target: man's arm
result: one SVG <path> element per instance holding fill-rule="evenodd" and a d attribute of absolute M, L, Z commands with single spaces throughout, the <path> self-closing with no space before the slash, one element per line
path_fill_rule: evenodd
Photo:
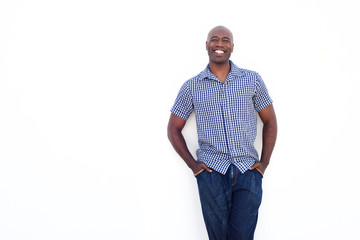
<path fill-rule="evenodd" d="M 187 146 L 184 138 L 181 132 L 184 126 L 185 126 L 186 120 L 183 119 L 173 114 L 171 114 L 168 125 L 168 127 L 167 131 L 168 137 L 172 145 L 176 151 L 185 162 L 188 166 L 193 172 L 195 174 L 199 173 L 200 172 L 204 169 L 210 172 L 212 171 L 211 169 L 206 166 L 203 162 L 198 162 L 194 159 L 189 150 Z"/>
<path fill-rule="evenodd" d="M 250 169 L 251 170 L 255 169 L 255 168 L 259 169 L 262 173 L 264 173 L 269 163 L 272 152 L 276 141 L 277 133 L 277 122 L 275 113 L 273 105 L 272 104 L 267 107 L 259 112 L 259 115 L 263 123 L 262 149 L 261 157 L 260 162 L 255 163 Z"/>

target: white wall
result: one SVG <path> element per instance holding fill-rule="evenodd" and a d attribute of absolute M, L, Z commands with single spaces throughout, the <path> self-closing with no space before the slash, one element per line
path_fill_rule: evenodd
<path fill-rule="evenodd" d="M 166 127 L 172 104 L 182 83 L 202 70 L 207 64 L 205 41 L 208 30 L 217 25 L 226 25 L 234 32 L 235 48 L 232 59 L 238 66 L 258 71 L 265 81 L 273 98 L 279 125 L 278 141 L 263 183 L 264 195 L 256 236 L 260 240 L 360 239 L 358 228 L 360 211 L 357 173 L 360 166 L 358 152 L 359 126 L 357 120 L 358 103 L 360 42 L 356 1 L 294 1 L 277 0 L 237 1 L 125 1 L 121 3 L 117 1 L 4 1 L 0 5 L 0 240 L 97 239 L 206 239 L 206 232 L 202 219 L 195 178 L 172 149 L 166 137 Z M 193 115 L 184 130 L 190 149 L 194 152 L 197 146 Z"/>

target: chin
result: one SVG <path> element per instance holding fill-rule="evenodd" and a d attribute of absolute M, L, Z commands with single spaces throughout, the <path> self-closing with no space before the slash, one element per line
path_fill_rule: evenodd
<path fill-rule="evenodd" d="M 222 60 L 218 59 L 211 59 L 212 62 L 216 64 L 222 65 L 223 64 L 227 64 L 229 61 L 229 59 L 220 59 Z"/>
<path fill-rule="evenodd" d="M 228 63 L 228 62 L 230 58 L 230 56 L 225 56 L 221 57 L 211 57 L 209 58 L 211 62 L 216 63 L 214 64 L 219 64 L 219 65 Z"/>

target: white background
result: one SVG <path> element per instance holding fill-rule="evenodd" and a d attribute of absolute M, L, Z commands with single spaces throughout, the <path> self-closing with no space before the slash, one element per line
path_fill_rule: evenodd
<path fill-rule="evenodd" d="M 234 33 L 235 47 L 232 60 L 240 67 L 258 71 L 265 81 L 273 99 L 279 126 L 278 141 L 269 167 L 263 180 L 264 194 L 256 235 L 257 240 L 278 240 L 359 239 L 360 201 L 357 173 L 360 166 L 358 150 L 359 141 L 358 104 L 360 40 L 358 26 L 360 21 L 356 0 L 332 1 L 311 0 L 193 1 L 87 1 L 83 0 L 43 1 L 17 1 L 3 0 L 0 4 L 0 240 L 107 239 L 182 239 L 191 240 L 206 239 L 195 179 L 191 172 L 176 154 L 167 140 L 166 129 L 171 106 L 182 83 L 204 69 L 208 60 L 205 48 L 206 34 L 215 25 L 225 25 Z M 192 115 L 184 131 L 192 153 L 197 147 L 194 117 Z"/>

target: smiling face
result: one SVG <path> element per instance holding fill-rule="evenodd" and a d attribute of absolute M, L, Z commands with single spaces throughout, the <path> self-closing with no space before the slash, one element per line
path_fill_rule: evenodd
<path fill-rule="evenodd" d="M 217 64 L 222 64 L 227 63 L 231 55 L 234 46 L 232 33 L 227 28 L 220 26 L 216 27 L 209 32 L 206 44 L 206 49 L 208 52 L 209 57 L 209 61 L 214 63 Z"/>

